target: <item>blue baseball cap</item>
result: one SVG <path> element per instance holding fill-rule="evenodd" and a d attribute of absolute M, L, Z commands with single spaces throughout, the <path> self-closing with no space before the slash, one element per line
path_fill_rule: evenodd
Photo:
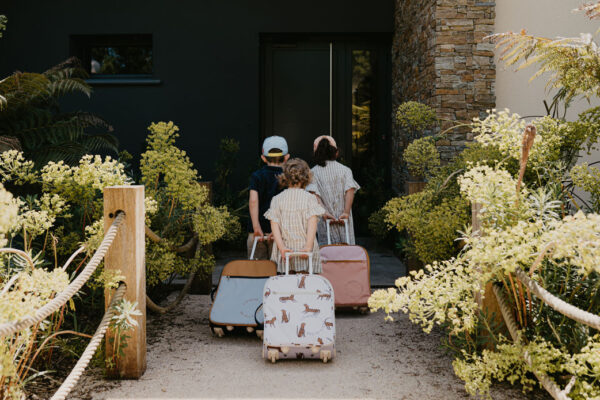
<path fill-rule="evenodd" d="M 266 157 L 269 156 L 271 157 L 284 156 L 288 154 L 288 146 L 286 141 L 283 137 L 279 136 L 270 136 L 265 139 L 263 143 L 262 150 L 262 155 Z M 270 150 L 277 149 L 281 150 L 281 152 L 277 152 L 275 153 Z"/>

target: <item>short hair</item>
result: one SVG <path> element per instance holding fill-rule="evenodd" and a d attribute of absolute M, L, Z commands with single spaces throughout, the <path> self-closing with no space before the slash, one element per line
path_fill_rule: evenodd
<path fill-rule="evenodd" d="M 338 153 L 338 149 L 332 145 L 327 138 L 324 138 L 319 141 L 314 154 L 314 159 L 316 164 L 322 167 L 326 167 L 326 162 L 336 160 Z"/>
<path fill-rule="evenodd" d="M 283 173 L 278 177 L 280 185 L 284 187 L 288 187 L 300 185 L 300 187 L 305 188 L 311 181 L 313 175 L 307 163 L 303 159 L 295 158 L 287 161 L 283 166 Z"/>
<path fill-rule="evenodd" d="M 281 164 L 285 161 L 285 155 L 271 156 L 267 155 L 265 157 L 268 162 L 268 163 Z M 270 153 L 283 153 L 282 149 L 274 148 L 270 150 Z"/>

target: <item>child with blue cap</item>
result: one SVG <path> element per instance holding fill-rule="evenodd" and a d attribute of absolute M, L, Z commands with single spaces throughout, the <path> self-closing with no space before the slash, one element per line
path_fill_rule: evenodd
<path fill-rule="evenodd" d="M 249 191 L 249 208 L 250 220 L 248 226 L 248 238 L 247 242 L 248 254 L 250 258 L 255 238 L 259 238 L 254 255 L 254 259 L 269 259 L 272 251 L 273 242 L 270 222 L 264 216 L 265 212 L 270 208 L 272 198 L 281 192 L 279 185 L 278 176 L 283 173 L 282 166 L 289 158 L 287 141 L 282 137 L 278 136 L 269 136 L 263 142 L 261 158 L 266 165 L 252 174 L 250 178 Z M 268 236 L 268 240 L 264 240 L 264 236 Z"/>

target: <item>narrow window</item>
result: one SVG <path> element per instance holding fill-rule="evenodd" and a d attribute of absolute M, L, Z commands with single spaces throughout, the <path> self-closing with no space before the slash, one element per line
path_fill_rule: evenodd
<path fill-rule="evenodd" d="M 128 34 L 124 35 L 71 35 L 71 54 L 79 58 L 94 82 L 104 79 L 112 81 L 119 78 L 127 80 L 147 79 L 152 77 L 154 64 L 153 53 L 153 42 L 151 34 Z"/>

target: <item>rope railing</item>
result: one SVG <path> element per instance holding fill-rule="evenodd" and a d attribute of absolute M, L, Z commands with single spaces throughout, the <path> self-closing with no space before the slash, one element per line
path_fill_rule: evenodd
<path fill-rule="evenodd" d="M 71 282 L 67 288 L 42 307 L 36 311 L 34 315 L 26 316 L 20 320 L 2 324 L 0 324 L 0 337 L 7 336 L 44 321 L 47 317 L 57 311 L 69 301 L 81 288 L 89 279 L 103 259 L 117 234 L 120 225 L 124 219 L 125 214 L 120 211 L 106 233 L 102 242 L 86 266 L 78 276 Z"/>
<path fill-rule="evenodd" d="M 556 311 L 569 318 L 576 321 L 600 331 L 600 316 L 591 313 L 574 306 L 566 302 L 555 296 L 540 286 L 523 271 L 518 266 L 515 270 L 515 274 L 520 281 L 547 305 Z"/>
<path fill-rule="evenodd" d="M 110 322 L 116 311 L 114 306 L 123 299 L 126 289 L 126 285 L 121 283 L 115 292 L 109 306 L 93 336 L 75 366 L 60 387 L 51 398 L 51 400 L 64 400 L 74 387 L 85 370 L 101 342 L 110 324 Z"/>
<path fill-rule="evenodd" d="M 511 337 L 515 343 L 519 343 L 520 339 L 516 322 L 511 309 L 508 305 L 498 286 L 492 285 L 493 291 L 508 329 Z M 534 371 L 534 374 L 547 392 L 556 400 L 569 400 L 568 395 L 575 381 L 575 377 L 572 377 L 568 385 L 562 390 L 558 387 L 554 381 L 550 379 L 547 375 Z M 530 356 L 526 351 L 522 357 L 529 367 L 532 367 L 532 361 Z"/>

